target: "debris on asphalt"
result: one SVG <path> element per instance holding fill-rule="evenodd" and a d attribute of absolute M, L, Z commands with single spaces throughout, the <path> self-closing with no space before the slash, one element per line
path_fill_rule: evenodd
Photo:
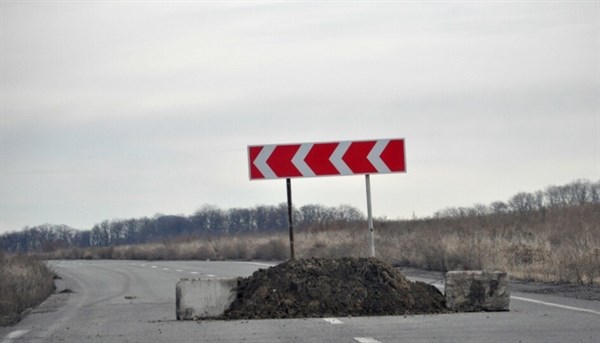
<path fill-rule="evenodd" d="M 311 258 L 285 262 L 267 269 L 260 269 L 248 278 L 238 278 L 237 297 L 223 316 L 228 319 L 304 318 L 311 317 L 372 316 L 441 313 L 446 312 L 444 296 L 438 289 L 425 283 L 409 281 L 394 267 L 380 260 L 373 258 L 351 258 L 329 259 Z"/>

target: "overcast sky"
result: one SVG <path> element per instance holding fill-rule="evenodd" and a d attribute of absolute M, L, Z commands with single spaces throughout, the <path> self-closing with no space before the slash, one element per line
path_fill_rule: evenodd
<path fill-rule="evenodd" d="M 410 2 L 159 1 L 1 1 L 1 233 L 44 223 L 63 224 L 86 230 L 105 219 L 151 216 L 157 213 L 189 215 L 206 203 L 224 208 L 274 205 L 286 201 L 285 180 L 250 181 L 248 177 L 247 145 L 387 138 L 406 138 L 407 173 L 371 176 L 374 215 L 392 218 L 426 216 L 446 207 L 505 200 L 519 191 L 534 191 L 580 178 L 600 180 L 599 49 L 599 5 L 597 1 L 459 2 Z M 317 203 L 330 206 L 349 203 L 366 213 L 365 181 L 363 176 L 293 179 L 294 205 Z"/>

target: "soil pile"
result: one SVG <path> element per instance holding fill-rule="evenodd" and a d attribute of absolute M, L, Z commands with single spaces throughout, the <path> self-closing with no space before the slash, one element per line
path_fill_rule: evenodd
<path fill-rule="evenodd" d="M 409 281 L 395 268 L 375 258 L 314 259 L 287 261 L 271 268 L 258 270 L 251 277 L 238 279 L 238 294 L 231 306 L 224 314 L 224 318 L 233 319 L 283 318 L 342 316 L 395 315 L 437 313 L 445 312 L 444 296 L 434 287 L 425 283 Z"/>

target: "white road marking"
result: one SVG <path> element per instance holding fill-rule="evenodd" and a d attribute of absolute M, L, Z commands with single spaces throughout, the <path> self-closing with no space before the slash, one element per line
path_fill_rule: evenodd
<path fill-rule="evenodd" d="M 529 298 L 520 297 L 516 296 L 510 296 L 511 299 L 527 302 L 548 306 L 565 309 L 580 312 L 588 313 L 596 315 L 600 315 L 600 311 L 598 311 L 570 306 L 547 302 L 542 301 Z M 443 292 L 444 290 L 444 285 L 433 285 L 438 289 Z"/>
<path fill-rule="evenodd" d="M 336 318 L 323 318 L 323 320 L 331 324 L 343 324 L 343 322 Z"/>
<path fill-rule="evenodd" d="M 156 268 L 158 267 L 154 265 L 152 266 L 150 267 L 152 268 Z"/>
<path fill-rule="evenodd" d="M 367 337 L 355 337 L 354 340 L 360 343 L 381 343 L 380 341 L 373 339 L 375 338 Z"/>
<path fill-rule="evenodd" d="M 193 271 L 189 273 L 193 274 L 197 274 L 199 273 L 195 271 Z"/>
<path fill-rule="evenodd" d="M 22 336 L 29 332 L 29 330 L 17 330 L 8 334 L 2 342 L 3 343 L 9 343 L 13 340 Z"/>
<path fill-rule="evenodd" d="M 600 315 L 600 312 L 598 311 L 582 308 L 575 307 L 553 303 L 546 302 L 533 299 L 514 296 L 511 296 L 511 299 L 534 303 L 538 304 L 570 310 L 575 311 L 589 313 L 597 315 Z"/>
<path fill-rule="evenodd" d="M 207 277 L 215 277 L 215 275 L 211 274 L 206 274 Z"/>
<path fill-rule="evenodd" d="M 168 271 L 171 269 L 167 268 L 162 268 L 163 271 Z"/>
<path fill-rule="evenodd" d="M 278 265 L 274 263 L 272 264 L 266 263 L 250 262 L 240 262 L 238 263 L 249 264 L 253 265 L 264 266 L 271 267 L 276 265 Z"/>
<path fill-rule="evenodd" d="M 178 272 L 182 272 L 182 270 L 180 269 L 175 270 Z"/>

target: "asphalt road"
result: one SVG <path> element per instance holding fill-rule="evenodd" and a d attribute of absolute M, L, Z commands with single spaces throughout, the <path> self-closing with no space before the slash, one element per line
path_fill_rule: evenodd
<path fill-rule="evenodd" d="M 74 292 L 54 295 L 15 326 L 0 329 L 0 343 L 23 342 L 333 342 L 361 342 L 365 343 L 410 342 L 600 342 L 600 302 L 580 300 L 554 296 L 512 292 L 511 312 L 404 316 L 235 321 L 175 321 L 175 282 L 181 278 L 248 276 L 257 269 L 268 267 L 268 264 L 241 262 L 198 262 L 165 261 L 157 262 L 123 261 L 63 261 L 51 263 L 63 280 L 58 280 L 59 290 L 69 289 Z M 406 274 L 412 278 L 430 282 L 435 282 L 435 275 L 407 270 Z"/>

